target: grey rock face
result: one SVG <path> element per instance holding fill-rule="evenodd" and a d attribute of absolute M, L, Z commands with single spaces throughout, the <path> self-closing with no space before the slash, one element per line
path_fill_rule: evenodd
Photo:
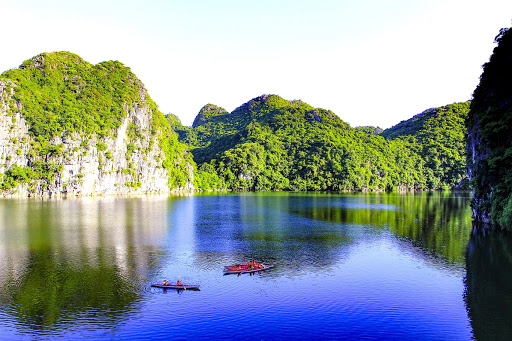
<path fill-rule="evenodd" d="M 169 176 L 163 165 L 166 155 L 159 145 L 159 133 L 151 134 L 152 111 L 146 104 L 141 107 L 136 104 L 129 108 L 125 107 L 127 114 L 120 127 L 109 136 L 100 138 L 95 134 L 88 136 L 83 136 L 75 132 L 70 134 L 66 132 L 49 140 L 51 145 L 59 146 L 62 152 L 55 156 L 34 156 L 31 144 L 34 140 L 29 133 L 29 127 L 20 112 L 22 108 L 14 102 L 12 96 L 16 85 L 0 81 L 0 177 L 14 165 L 22 167 L 28 166 L 36 159 L 62 165 L 62 169 L 50 183 L 40 180 L 35 180 L 21 184 L 14 188 L 3 191 L 3 195 L 29 196 L 64 195 L 89 195 L 163 193 L 178 190 L 193 190 L 193 166 L 187 163 L 188 182 L 182 189 L 177 184 L 169 183 Z M 133 131 L 137 132 L 134 137 Z"/>

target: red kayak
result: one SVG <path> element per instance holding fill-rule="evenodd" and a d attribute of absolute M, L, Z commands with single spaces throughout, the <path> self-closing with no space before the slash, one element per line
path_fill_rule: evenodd
<path fill-rule="evenodd" d="M 224 266 L 224 269 L 246 269 L 250 267 L 245 264 L 240 264 L 238 265 L 232 265 Z"/>
<path fill-rule="evenodd" d="M 163 288 L 176 289 L 182 289 L 193 290 L 197 290 L 199 289 L 199 285 L 195 285 L 183 284 L 178 285 L 175 283 L 170 283 L 166 284 L 160 283 L 154 283 L 150 285 L 153 287 Z"/>
<path fill-rule="evenodd" d="M 261 264 L 263 265 L 260 267 L 253 268 L 246 265 L 233 265 L 225 266 L 224 269 L 224 274 L 234 274 L 253 273 L 255 272 L 267 270 L 273 268 L 274 266 L 273 264 L 265 265 Z"/>

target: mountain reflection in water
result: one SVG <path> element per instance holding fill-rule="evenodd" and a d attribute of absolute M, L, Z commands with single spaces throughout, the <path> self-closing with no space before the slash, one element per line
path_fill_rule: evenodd
<path fill-rule="evenodd" d="M 162 238 L 165 234 L 166 221 L 158 218 L 166 206 L 166 200 L 148 197 L 135 200 L 106 197 L 97 199 L 92 198 L 39 200 L 4 200 L 0 202 L 0 219 L 3 235 L 0 241 L 0 304 L 22 324 L 37 330 L 61 328 L 62 324 L 74 324 L 76 315 L 100 317 L 106 321 L 119 319 L 133 308 L 133 304 L 141 297 L 140 284 L 144 282 L 147 273 L 158 266 Z"/>
<path fill-rule="evenodd" d="M 372 193 L 362 194 L 364 200 L 360 200 L 362 196 L 352 196 L 348 195 L 342 198 L 334 196 L 297 196 L 288 209 L 293 212 L 311 219 L 337 223 L 361 225 L 372 229 L 376 232 L 387 229 L 397 238 L 403 241 L 410 250 L 414 249 L 432 262 L 440 262 L 441 266 L 447 263 L 463 268 L 464 252 L 466 248 L 471 217 L 467 211 L 470 201 L 470 195 L 466 192 L 425 192 L 413 195 L 393 193 Z"/>
<path fill-rule="evenodd" d="M 466 307 L 474 330 L 474 335 L 477 340 L 512 340 L 512 234 L 508 232 L 482 230 L 475 226 L 467 248 L 466 263 L 467 273 L 464 281 L 466 289 L 465 296 Z"/>
<path fill-rule="evenodd" d="M 282 193 L 261 193 L 198 194 L 190 196 L 105 197 L 40 200 L 0 200 L 0 336 L 8 338 L 26 337 L 105 338 L 161 338 L 171 335 L 177 338 L 244 338 L 263 339 L 299 336 L 307 338 L 469 339 L 485 339 L 489 334 L 510 336 L 510 276 L 510 238 L 503 236 L 471 234 L 470 194 L 466 192 L 396 193 Z M 223 276 L 224 265 L 241 263 L 248 260 L 275 264 L 275 268 L 255 275 Z M 151 283 L 165 279 L 175 282 L 179 275 L 185 283 L 202 285 L 198 292 L 164 290 L 150 287 Z M 243 332 L 249 315 L 267 326 L 247 334 Z M 177 311 L 172 320 L 160 317 Z"/>

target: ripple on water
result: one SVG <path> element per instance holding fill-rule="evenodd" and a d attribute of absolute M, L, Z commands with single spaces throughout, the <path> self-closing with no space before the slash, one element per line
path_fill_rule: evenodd
<path fill-rule="evenodd" d="M 115 210 L 103 210 L 95 205 L 98 219 L 87 219 L 85 227 L 73 229 L 84 234 L 67 239 L 55 232 L 56 239 L 44 247 L 31 249 L 21 270 L 27 277 L 6 287 L 12 295 L 1 296 L 0 319 L 2 337 L 26 339 L 255 339 L 362 339 L 468 339 L 468 322 L 462 295 L 461 273 L 447 270 L 455 268 L 450 259 L 463 259 L 464 246 L 445 254 L 451 258 L 440 258 L 437 245 L 450 237 L 428 229 L 426 215 L 420 213 L 430 209 L 426 202 L 414 201 L 413 214 L 405 223 L 396 212 L 403 209 L 401 200 L 375 201 L 367 196 L 351 195 L 348 201 L 340 195 L 297 195 L 285 193 L 281 196 L 264 194 L 195 197 L 167 201 L 161 206 L 123 199 L 124 205 Z M 275 269 L 253 275 L 222 275 L 223 265 L 243 262 L 248 259 L 276 264 Z M 200 284 L 201 291 L 179 291 L 151 288 L 149 284 L 166 279 L 174 281 L 179 277 L 186 283 Z M 37 296 L 38 287 L 23 286 L 35 279 L 49 284 L 46 296 L 56 292 L 55 301 L 45 301 L 45 295 Z M 433 257 L 426 253 L 428 237 L 434 240 Z M 421 218 L 421 224 L 414 222 L 410 228 L 411 218 Z M 454 258 L 452 253 L 459 254 L 462 249 L 462 258 Z M 74 211 L 61 213 L 72 217 Z M 140 221 L 140 212 L 144 212 L 144 221 Z M 36 231 L 44 231 L 43 227 L 35 226 Z"/>

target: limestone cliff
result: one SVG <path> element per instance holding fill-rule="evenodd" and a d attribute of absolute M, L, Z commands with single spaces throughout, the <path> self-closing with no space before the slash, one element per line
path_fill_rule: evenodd
<path fill-rule="evenodd" d="M 512 229 L 512 84 L 512 29 L 502 29 L 496 38 L 497 46 L 494 50 L 489 62 L 484 65 L 479 85 L 474 92 L 466 124 L 468 129 L 467 150 L 467 158 L 468 176 L 474 190 L 474 198 L 472 204 L 473 216 L 476 221 L 499 226 L 506 229 Z"/>
<path fill-rule="evenodd" d="M 23 196 L 151 193 L 193 189 L 193 168 L 191 158 L 177 140 L 177 136 L 170 128 L 141 83 L 128 69 L 118 62 L 107 62 L 100 66 L 89 64 L 76 55 L 66 52 L 39 55 L 25 62 L 19 69 L 6 71 L 0 79 L 0 185 L 3 195 L 16 195 Z"/>

